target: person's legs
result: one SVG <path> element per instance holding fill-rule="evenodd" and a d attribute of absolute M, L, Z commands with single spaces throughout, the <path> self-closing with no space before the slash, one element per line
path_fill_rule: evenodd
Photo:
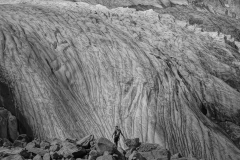
<path fill-rule="evenodd" d="M 119 137 L 114 137 L 114 142 L 116 146 L 117 148 L 118 146 Z"/>

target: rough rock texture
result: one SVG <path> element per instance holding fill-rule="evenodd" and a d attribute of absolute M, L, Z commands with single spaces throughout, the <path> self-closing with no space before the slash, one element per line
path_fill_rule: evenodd
<path fill-rule="evenodd" d="M 233 18 L 215 15 L 180 6 L 161 9 L 136 12 L 134 9 L 120 8 L 109 10 L 101 5 L 93 6 L 84 3 L 58 2 L 34 2 L 35 3 L 7 4 L 0 5 L 0 68 L 1 82 L 7 86 L 13 99 L 13 105 L 4 105 L 22 122 L 22 129 L 30 135 L 45 139 L 58 138 L 63 139 L 67 137 L 80 138 L 93 133 L 97 136 L 111 137 L 112 129 L 116 124 L 120 126 L 125 136 L 130 138 L 139 137 L 142 142 L 157 143 L 168 149 L 173 153 L 179 152 L 184 156 L 191 154 L 195 157 L 210 160 L 240 159 L 240 151 L 237 145 L 219 124 L 227 121 L 239 126 L 240 116 L 240 92 L 240 58 L 238 49 L 235 44 L 239 43 L 238 35 L 240 23 Z M 190 26 L 185 12 L 190 12 L 196 15 L 204 14 L 208 21 L 214 20 L 209 24 L 212 28 L 229 29 L 210 32 L 199 27 L 205 20 L 200 21 L 193 18 Z M 176 14 L 173 10 L 177 10 Z"/>
<path fill-rule="evenodd" d="M 17 139 L 18 135 L 18 125 L 16 117 L 12 115 L 9 111 L 2 107 L 0 107 L 0 138 L 7 138 L 13 142 L 13 141 Z M 0 91 L 1 93 L 1 88 Z"/>
<path fill-rule="evenodd" d="M 8 124 L 7 126 L 8 120 L 8 111 L 3 108 L 0 108 L 0 138 L 6 138 L 8 137 L 7 132 L 8 134 Z"/>
<path fill-rule="evenodd" d="M 17 139 L 18 135 L 18 125 L 16 117 L 14 116 L 9 112 L 8 115 L 8 127 L 9 139 L 11 139 L 13 141 Z"/>
<path fill-rule="evenodd" d="M 2 160 L 25 160 L 19 155 L 11 155 L 13 156 L 9 156 L 5 158 L 2 158 Z"/>

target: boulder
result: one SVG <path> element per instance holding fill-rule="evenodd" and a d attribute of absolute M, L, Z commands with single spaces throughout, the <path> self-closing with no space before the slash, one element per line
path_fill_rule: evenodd
<path fill-rule="evenodd" d="M 51 160 L 51 158 L 50 153 L 46 153 L 43 157 L 43 160 Z"/>
<path fill-rule="evenodd" d="M 105 151 L 103 155 L 110 155 L 110 152 L 109 151 Z"/>
<path fill-rule="evenodd" d="M 84 157 L 87 153 L 85 149 L 83 148 L 79 148 L 74 144 L 68 141 L 64 141 L 62 144 L 62 148 L 58 151 L 58 154 L 62 155 L 66 158 L 72 158 L 70 157 L 80 158 Z"/>
<path fill-rule="evenodd" d="M 40 148 L 47 149 L 51 148 L 50 147 L 50 143 L 46 141 L 42 141 L 40 144 Z"/>
<path fill-rule="evenodd" d="M 11 155 L 1 159 L 2 160 L 24 160 L 24 158 L 20 155 L 16 154 L 18 155 Z"/>
<path fill-rule="evenodd" d="M 55 152 L 60 150 L 60 146 L 58 145 L 57 145 L 50 146 L 50 150 L 49 148 L 50 151 Z"/>
<path fill-rule="evenodd" d="M 132 153 L 131 150 L 126 150 L 125 158 L 126 156 L 127 160 Z"/>
<path fill-rule="evenodd" d="M 56 138 L 55 138 L 51 141 L 50 145 L 51 143 L 51 146 L 57 145 L 61 146 L 62 145 L 62 141 L 60 139 Z"/>
<path fill-rule="evenodd" d="M 22 148 L 26 147 L 27 143 L 26 145 L 26 142 L 23 142 L 19 140 L 15 140 L 13 144 L 14 147 L 21 147 Z"/>
<path fill-rule="evenodd" d="M 48 151 L 41 148 L 27 148 L 27 151 L 31 153 L 33 153 L 37 155 L 37 154 L 41 156 L 44 156 Z"/>
<path fill-rule="evenodd" d="M 8 111 L 2 107 L 0 107 L 0 137 L 3 138 L 7 138 L 8 136 Z"/>
<path fill-rule="evenodd" d="M 72 155 L 73 152 L 77 152 L 78 150 L 77 146 L 74 144 L 67 141 L 64 141 L 62 144 L 62 148 L 57 152 L 60 156 L 61 155 L 66 158 L 70 158 L 74 155 Z"/>
<path fill-rule="evenodd" d="M 132 151 L 134 152 L 129 156 L 128 160 L 146 160 L 146 158 L 141 155 L 141 154 L 136 151 Z M 151 160 L 153 160 L 152 158 Z"/>
<path fill-rule="evenodd" d="M 16 117 L 14 116 L 9 112 L 8 113 L 8 131 L 9 139 L 13 141 L 17 139 L 18 135 L 18 123 Z"/>
<path fill-rule="evenodd" d="M 111 155 L 104 155 L 99 157 L 95 160 L 117 160 Z"/>
<path fill-rule="evenodd" d="M 42 160 L 42 157 L 40 155 L 36 155 L 33 159 L 34 160 Z"/>
<path fill-rule="evenodd" d="M 20 154 L 20 152 L 24 149 L 20 148 L 5 148 L 1 147 L 0 150 L 0 160 L 1 160 L 1 157 L 7 157 L 7 156 Z"/>
<path fill-rule="evenodd" d="M 25 149 L 23 150 L 19 153 L 23 158 L 27 159 L 31 159 L 33 156 L 31 155 L 33 154 L 29 152 Z"/>
<path fill-rule="evenodd" d="M 3 147 L 11 147 L 12 145 L 12 144 L 8 139 L 4 138 L 3 141 Z"/>
<path fill-rule="evenodd" d="M 50 152 L 50 157 L 53 159 L 59 159 L 63 158 L 63 155 L 58 154 L 60 153 L 54 152 Z"/>
<path fill-rule="evenodd" d="M 116 151 L 117 150 L 115 144 L 110 141 L 106 138 L 100 137 L 102 138 L 99 138 L 96 142 L 96 146 L 95 144 L 96 148 L 96 149 L 102 156 L 104 152 L 107 151 L 111 154 L 115 151 L 114 150 Z"/>
<path fill-rule="evenodd" d="M 90 141 L 91 143 L 94 139 L 94 136 L 93 135 L 89 135 L 76 142 L 76 144 L 80 146 L 85 148 L 86 149 L 92 148 L 91 147 Z"/>
<path fill-rule="evenodd" d="M 136 148 L 140 146 L 142 144 L 139 142 L 139 138 L 136 138 L 132 139 L 126 139 L 125 142 L 126 146 L 130 148 Z"/>
<path fill-rule="evenodd" d="M 29 142 L 26 146 L 25 148 L 27 149 L 31 149 L 36 147 L 36 144 L 33 142 Z"/>
<path fill-rule="evenodd" d="M 97 157 L 101 155 L 95 150 L 91 150 L 89 154 L 88 160 L 96 160 Z"/>

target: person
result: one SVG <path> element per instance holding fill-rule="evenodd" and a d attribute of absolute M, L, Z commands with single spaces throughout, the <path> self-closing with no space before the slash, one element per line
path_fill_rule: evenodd
<path fill-rule="evenodd" d="M 114 137 L 114 142 L 117 148 L 118 146 L 118 142 L 120 138 L 120 135 L 122 135 L 124 139 L 125 139 L 125 138 L 121 131 L 118 127 L 119 126 L 115 126 L 115 131 L 113 133 L 112 137 Z"/>

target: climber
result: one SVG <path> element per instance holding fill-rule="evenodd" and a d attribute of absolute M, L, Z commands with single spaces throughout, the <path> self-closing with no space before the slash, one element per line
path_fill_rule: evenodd
<path fill-rule="evenodd" d="M 112 136 L 113 138 L 114 136 L 114 142 L 117 148 L 118 146 L 118 142 L 120 138 L 120 133 L 123 137 L 125 141 L 125 138 L 121 131 L 118 127 L 119 126 L 115 126 L 115 130 Z"/>

